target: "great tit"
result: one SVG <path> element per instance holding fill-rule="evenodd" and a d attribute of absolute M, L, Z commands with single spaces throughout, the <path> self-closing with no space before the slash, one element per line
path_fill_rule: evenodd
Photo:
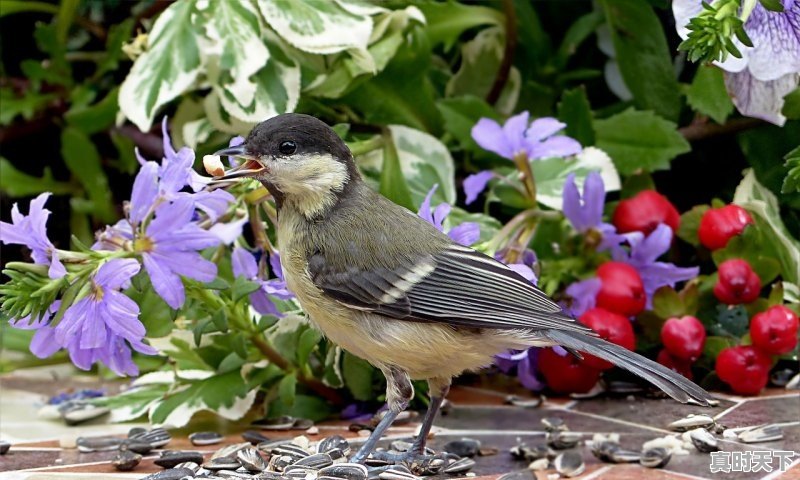
<path fill-rule="evenodd" d="M 270 191 L 278 210 L 277 238 L 285 280 L 312 322 L 333 342 L 380 369 L 386 377 L 388 411 L 353 459 L 359 462 L 365 461 L 386 429 L 413 398 L 412 379 L 427 379 L 432 399 L 419 433 L 408 451 L 389 460 L 401 461 L 423 456 L 427 435 L 454 376 L 489 365 L 497 353 L 534 346 L 561 346 L 570 351 L 589 353 L 618 365 L 653 383 L 677 401 L 711 405 L 711 396 L 686 378 L 642 356 L 599 338 L 595 332 L 564 313 L 560 307 L 530 282 L 499 261 L 473 249 L 458 244 L 412 212 L 376 193 L 363 181 L 349 148 L 329 126 L 311 115 L 282 114 L 258 124 L 242 144 L 215 153 L 243 158 L 245 162 L 215 180 L 223 182 L 246 176 L 257 179 Z"/>

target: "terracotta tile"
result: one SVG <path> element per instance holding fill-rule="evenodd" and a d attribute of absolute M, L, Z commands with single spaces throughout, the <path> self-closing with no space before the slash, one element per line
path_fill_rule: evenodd
<path fill-rule="evenodd" d="M 625 399 L 604 397 L 578 401 L 570 410 L 589 413 L 661 429 L 666 429 L 668 424 L 691 413 L 697 414 L 702 413 L 713 416 L 723 412 L 735 404 L 728 400 L 721 400 L 719 405 L 715 407 L 704 407 L 693 405 L 685 405 L 668 398 L 659 399 L 636 397 L 634 401 Z"/>
<path fill-rule="evenodd" d="M 111 459 L 117 453 L 113 451 L 107 452 L 102 452 L 82 453 L 76 450 L 59 450 L 37 451 L 39 450 L 16 451 L 12 448 L 6 455 L 0 456 L 0 472 L 34 468 L 71 465 L 104 461 Z"/>
<path fill-rule="evenodd" d="M 800 421 L 800 393 L 798 394 L 786 395 L 779 397 L 762 398 L 747 400 L 718 419 L 723 424 L 730 428 L 756 425 L 766 423 L 776 423 Z"/>

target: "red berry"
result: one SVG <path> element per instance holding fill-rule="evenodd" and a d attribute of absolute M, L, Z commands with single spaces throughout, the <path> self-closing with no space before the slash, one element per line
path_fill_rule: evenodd
<path fill-rule="evenodd" d="M 677 359 L 692 362 L 696 361 L 701 354 L 705 343 L 706 335 L 705 329 L 701 322 L 695 317 L 691 316 L 684 316 L 680 318 L 671 318 L 666 321 L 661 330 L 661 340 L 664 346 L 671 356 Z"/>
<path fill-rule="evenodd" d="M 691 380 L 694 378 L 691 370 L 691 362 L 677 358 L 670 354 L 667 349 L 662 349 L 655 360 L 660 364 L 682 375 Z"/>
<path fill-rule="evenodd" d="M 625 263 L 619 262 L 606 262 L 597 269 L 597 277 L 602 281 L 601 286 L 596 298 L 596 306 L 627 316 L 635 316 L 645 309 L 646 295 L 641 277 L 635 268 Z"/>
<path fill-rule="evenodd" d="M 718 266 L 718 280 L 713 289 L 714 295 L 722 302 L 726 304 L 733 305 L 753 302 L 758 298 L 761 288 L 761 282 L 759 277 L 752 269 L 750 265 L 747 261 L 740 259 L 731 259 L 725 261 Z"/>
<path fill-rule="evenodd" d="M 546 348 L 541 350 L 538 361 L 538 368 L 544 377 L 549 387 L 554 391 L 560 393 L 584 393 L 589 391 L 599 380 L 600 371 L 589 367 L 573 355 L 569 354 L 562 356 L 557 353 L 551 348 Z"/>
<path fill-rule="evenodd" d="M 771 367 L 771 358 L 766 354 L 751 346 L 738 346 L 736 347 L 728 347 L 721 351 L 716 360 L 716 372 L 720 379 L 729 385 L 734 392 L 745 395 L 756 395 L 766 386 L 768 379 L 768 374 Z"/>
<path fill-rule="evenodd" d="M 646 190 L 640 192 L 632 198 L 621 200 L 615 210 L 611 221 L 620 233 L 639 231 L 649 235 L 661 222 L 667 225 L 675 232 L 678 228 L 680 223 L 680 215 L 672 203 L 664 196 L 653 190 Z"/>
<path fill-rule="evenodd" d="M 699 240 L 704 246 L 713 251 L 725 247 L 731 238 L 740 234 L 744 229 L 746 225 L 754 223 L 748 212 L 738 205 L 731 204 L 720 208 L 710 209 L 704 213 L 701 219 L 698 231 Z"/>
<path fill-rule="evenodd" d="M 634 350 L 635 346 L 635 337 L 632 325 L 630 320 L 623 316 L 601 308 L 592 308 L 579 317 L 579 321 L 597 332 L 601 338 L 630 350 Z M 583 354 L 584 358 L 584 363 L 589 367 L 600 370 L 612 369 L 614 365 L 593 355 Z"/>
<path fill-rule="evenodd" d="M 750 334 L 753 345 L 763 352 L 774 355 L 780 355 L 792 351 L 798 342 L 798 317 L 793 311 L 782 305 L 777 305 L 757 314 L 751 319 L 750 328 Z"/>

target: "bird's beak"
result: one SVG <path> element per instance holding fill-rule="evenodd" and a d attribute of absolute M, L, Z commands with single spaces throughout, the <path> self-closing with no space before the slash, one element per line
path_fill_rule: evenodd
<path fill-rule="evenodd" d="M 238 145 L 220 150 L 214 153 L 214 155 L 221 156 L 231 156 L 241 158 L 245 160 L 238 166 L 226 171 L 224 175 L 214 177 L 212 182 L 223 182 L 234 179 L 254 176 L 267 169 L 254 158 L 246 154 L 244 145 Z"/>

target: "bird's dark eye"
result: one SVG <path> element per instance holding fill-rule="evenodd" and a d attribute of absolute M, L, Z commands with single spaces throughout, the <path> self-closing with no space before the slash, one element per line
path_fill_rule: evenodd
<path fill-rule="evenodd" d="M 279 146 L 279 150 L 281 154 L 288 155 L 295 153 L 297 147 L 295 142 L 291 141 L 282 141 Z"/>

